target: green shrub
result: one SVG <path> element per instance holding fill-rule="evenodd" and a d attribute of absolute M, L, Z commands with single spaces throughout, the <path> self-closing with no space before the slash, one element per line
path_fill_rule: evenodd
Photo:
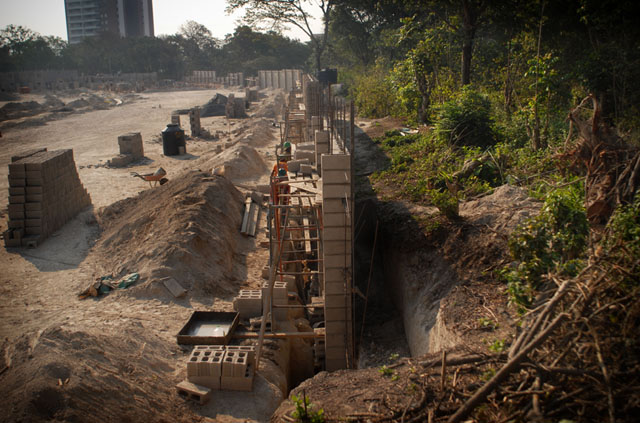
<path fill-rule="evenodd" d="M 449 219 L 454 220 L 459 218 L 459 202 L 457 197 L 448 190 L 441 191 L 437 190 L 429 190 L 428 195 L 433 205 L 437 207 L 442 214 Z"/>
<path fill-rule="evenodd" d="M 496 136 L 492 128 L 493 122 L 491 115 L 491 103 L 487 97 L 467 86 L 461 92 L 455 99 L 445 102 L 441 107 L 437 116 L 436 131 L 438 137 L 452 145 L 461 145 L 476 146 L 484 148 L 494 145 L 496 141 Z"/>
<path fill-rule="evenodd" d="M 577 274 L 583 264 L 579 259 L 586 248 L 589 231 L 588 223 L 580 192 L 575 187 L 551 192 L 542 207 L 539 215 L 526 222 L 515 230 L 509 241 L 509 249 L 512 257 L 516 262 L 515 267 L 507 267 L 503 273 L 507 281 L 511 300 L 520 306 L 529 306 L 545 275 L 551 270 L 571 276 Z"/>
<path fill-rule="evenodd" d="M 391 115 L 395 106 L 395 97 L 391 85 L 386 78 L 387 74 L 382 65 L 377 64 L 370 69 L 355 77 L 354 85 L 351 90 L 351 96 L 352 96 L 359 115 L 364 117 L 373 118 L 380 118 Z"/>
<path fill-rule="evenodd" d="M 292 394 L 292 400 L 296 406 L 296 410 L 291 414 L 296 420 L 297 422 L 306 423 L 325 423 L 324 410 L 320 409 L 314 412 L 315 407 L 311 404 L 310 399 L 303 394 L 302 399 Z"/>
<path fill-rule="evenodd" d="M 615 211 L 610 220 L 607 227 L 607 232 L 603 242 L 605 251 L 616 264 L 618 269 L 625 269 L 620 273 L 624 275 L 619 282 L 626 286 L 638 286 L 640 279 L 640 262 L 637 257 L 640 257 L 640 196 L 636 192 L 636 197 L 634 203 L 620 207 Z"/>

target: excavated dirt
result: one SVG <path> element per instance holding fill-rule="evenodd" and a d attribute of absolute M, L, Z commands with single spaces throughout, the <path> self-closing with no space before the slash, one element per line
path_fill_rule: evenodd
<path fill-rule="evenodd" d="M 105 272 L 120 276 L 137 271 L 145 282 L 125 291 L 131 295 L 167 298 L 169 294 L 160 281 L 161 278 L 172 277 L 190 292 L 225 297 L 235 294 L 241 286 L 224 282 L 234 278 L 234 259 L 241 236 L 238 232 L 244 208 L 244 198 L 228 179 L 197 171 L 190 171 L 174 178 L 162 186 L 144 191 L 138 196 L 116 202 L 99 213 L 98 220 L 103 232 L 93 252 L 103 258 Z"/>
<path fill-rule="evenodd" d="M 186 377 L 185 362 L 191 349 L 178 346 L 175 336 L 195 310 L 231 310 L 230 297 L 241 287 L 258 287 L 261 283 L 260 273 L 269 253 L 256 245 L 264 236 L 264 223 L 257 239 L 241 237 L 239 230 L 244 197 L 226 177 L 212 176 L 202 164 L 216 155 L 215 148 L 223 142 L 237 143 L 265 154 L 264 146 L 274 144 L 277 129 L 271 127 L 258 138 L 246 136 L 255 125 L 247 120 L 244 135 L 226 135 L 227 123 L 221 118 L 202 118 L 204 129 L 225 134 L 220 141 L 190 139 L 186 155 L 166 157 L 154 139 L 170 120 L 171 110 L 194 107 L 210 99 L 214 91 L 149 92 L 120 106 L 103 110 L 81 109 L 82 113 L 70 112 L 42 125 L 21 124 L 2 131 L 5 149 L 0 154 L 0 187 L 5 193 L 0 200 L 0 231 L 6 230 L 7 164 L 11 155 L 35 147 L 72 148 L 81 179 L 91 196 L 95 207 L 82 212 L 35 249 L 0 251 L 0 422 L 72 421 L 83 422 L 185 421 L 252 422 L 267 420 L 283 398 L 280 386 L 258 374 L 252 392 L 217 392 L 204 407 L 176 395 L 175 385 Z M 146 158 L 125 168 L 109 168 L 103 164 L 117 152 L 117 136 L 134 130 L 142 133 Z M 77 295 L 98 277 L 112 273 L 118 275 L 138 271 L 142 277 L 135 285 L 96 298 L 78 299 Z M 155 171 L 159 166 L 167 170 L 168 183 L 154 188 L 129 174 L 133 171 L 143 174 Z M 189 289 L 186 296 L 176 300 L 158 281 L 160 276 L 171 276 Z M 258 183 L 268 175 L 248 172 L 245 180 Z M 28 95 L 19 100 L 43 102 L 42 96 Z M 41 114 L 22 121 L 40 122 Z M 275 369 L 265 369 L 264 375 L 276 374 Z M 69 106 L 69 97 L 57 96 Z M 262 101 L 273 101 L 273 93 Z"/>

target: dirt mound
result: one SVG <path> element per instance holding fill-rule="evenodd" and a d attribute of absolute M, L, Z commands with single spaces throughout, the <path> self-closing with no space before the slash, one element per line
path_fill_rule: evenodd
<path fill-rule="evenodd" d="M 50 108 L 57 108 L 61 107 L 65 105 L 66 104 L 57 97 L 53 95 L 48 94 L 46 95 L 45 96 L 45 100 L 43 104 L 45 107 Z"/>
<path fill-rule="evenodd" d="M 279 93 L 273 97 L 268 96 L 259 103 L 256 108 L 253 114 L 254 117 L 259 117 L 271 119 L 276 118 L 282 112 L 282 108 L 285 101 L 284 94 Z"/>
<path fill-rule="evenodd" d="M 185 421 L 190 413 L 186 406 L 175 400 L 175 392 L 171 384 L 176 378 L 170 361 L 174 353 L 168 344 L 158 337 L 142 330 L 121 323 L 115 326 L 107 325 L 89 331 L 70 329 L 63 326 L 54 326 L 34 334 L 24 335 L 14 342 L 10 351 L 12 362 L 2 381 L 4 395 L 0 396 L 0 407 L 3 411 L 0 421 L 5 422 L 54 420 L 72 422 L 151 421 L 176 421 L 177 416 L 183 415 Z M 169 383 L 158 384 L 159 379 Z M 127 343 L 120 341 L 124 337 Z"/>
<path fill-rule="evenodd" d="M 27 102 L 11 102 L 6 104 L 0 108 L 0 121 L 8 120 L 12 119 L 16 119 L 27 116 L 31 116 L 35 114 L 39 113 L 44 110 L 44 107 L 36 101 L 29 101 Z"/>
<path fill-rule="evenodd" d="M 221 116 L 225 116 L 225 110 L 227 102 L 227 97 L 218 93 L 204 105 L 201 108 L 200 116 L 202 117 Z"/>
<path fill-rule="evenodd" d="M 243 208 L 243 197 L 227 179 L 197 171 L 190 171 L 173 179 L 164 185 L 142 192 L 139 196 L 119 201 L 101 211 L 99 218 L 103 233 L 94 250 L 102 259 L 105 271 L 120 275 L 132 272 L 140 272 L 141 282 L 124 292 L 141 296 L 170 297 L 160 279 L 173 276 L 191 295 L 200 294 L 223 296 L 233 294 L 238 288 L 227 281 L 233 278 L 234 253 L 236 249 Z"/>
<path fill-rule="evenodd" d="M 216 174 L 223 175 L 227 178 L 236 181 L 259 177 L 267 168 L 265 162 L 258 152 L 252 147 L 245 145 L 243 140 L 219 154 L 215 155 L 212 159 L 205 161 L 204 168 L 209 170 Z"/>

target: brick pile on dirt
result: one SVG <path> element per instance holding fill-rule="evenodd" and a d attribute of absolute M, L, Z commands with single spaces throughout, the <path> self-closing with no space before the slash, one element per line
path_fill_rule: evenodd
<path fill-rule="evenodd" d="M 135 296 L 160 298 L 170 296 L 161 281 L 164 277 L 172 277 L 188 290 L 188 295 L 204 295 L 226 296 L 231 295 L 239 288 L 230 282 L 233 278 L 234 254 L 237 248 L 243 208 L 243 195 L 225 178 L 198 171 L 189 171 L 174 178 L 165 184 L 145 191 L 135 197 L 119 201 L 102 210 L 97 217 L 103 231 L 94 251 L 102 258 L 105 272 L 122 275 L 133 272 L 139 272 L 141 282 L 125 291 Z"/>

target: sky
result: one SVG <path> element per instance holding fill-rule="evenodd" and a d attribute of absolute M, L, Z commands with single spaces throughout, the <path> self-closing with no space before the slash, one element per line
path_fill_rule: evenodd
<path fill-rule="evenodd" d="M 225 35 L 233 33 L 239 19 L 242 15 L 241 11 L 230 16 L 225 13 L 226 0 L 153 0 L 155 35 L 174 34 L 178 32 L 181 25 L 190 19 L 206 26 L 216 38 L 223 39 Z M 43 35 L 55 35 L 67 40 L 64 0 L 0 0 L 0 29 L 4 29 L 8 24 L 21 25 Z M 308 38 L 303 32 L 297 29 L 284 32 L 286 36 L 306 42 Z M 315 32 L 321 32 L 321 21 L 317 18 L 315 24 L 312 28 Z M 316 10 L 310 9 L 313 15 Z"/>

